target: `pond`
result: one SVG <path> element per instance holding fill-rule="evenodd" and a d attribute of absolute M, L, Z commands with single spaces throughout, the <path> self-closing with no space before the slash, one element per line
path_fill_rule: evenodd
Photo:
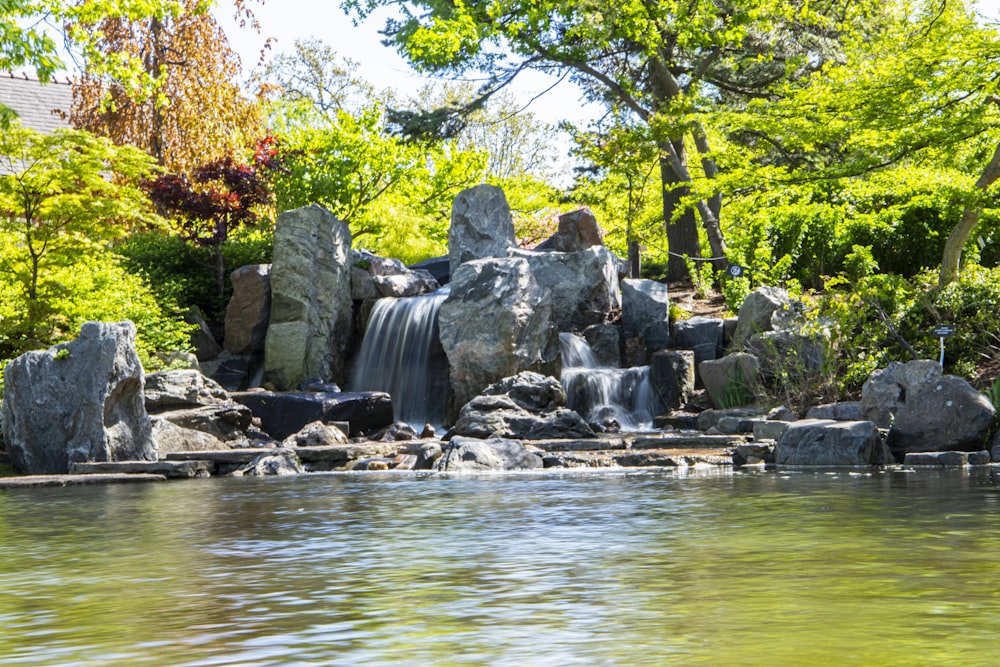
<path fill-rule="evenodd" d="M 317 474 L 271 479 L 218 478 L 140 485 L 0 491 L 0 665 L 168 665 L 172 666 L 273 665 L 623 665 L 994 665 L 1000 654 L 1000 476 L 990 468 L 924 472 L 624 471 L 454 476 L 405 474 Z"/>

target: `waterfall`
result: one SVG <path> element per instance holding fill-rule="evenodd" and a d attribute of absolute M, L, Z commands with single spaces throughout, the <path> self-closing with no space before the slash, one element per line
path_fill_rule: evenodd
<path fill-rule="evenodd" d="M 427 295 L 403 298 L 381 298 L 374 306 L 365 331 L 360 351 L 355 362 L 350 385 L 351 391 L 386 391 L 392 396 L 395 420 L 406 422 L 419 431 L 426 422 L 440 428 L 444 421 L 448 392 L 448 364 L 438 336 L 438 312 L 447 295 L 446 289 Z"/>
<path fill-rule="evenodd" d="M 601 366 L 587 342 L 574 334 L 560 333 L 560 344 L 563 366 L 561 382 L 567 393 L 568 406 L 583 416 L 588 423 L 606 425 L 616 422 L 623 431 L 647 430 L 652 428 L 652 420 L 661 407 L 649 379 L 649 366 L 622 369 Z"/>

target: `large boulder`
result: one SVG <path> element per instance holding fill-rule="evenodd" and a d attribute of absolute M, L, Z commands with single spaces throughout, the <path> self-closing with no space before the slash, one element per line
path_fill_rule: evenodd
<path fill-rule="evenodd" d="M 393 411 L 391 397 L 384 392 L 335 393 L 313 392 L 287 392 L 253 391 L 232 393 L 232 398 L 237 402 L 250 408 L 254 416 L 260 420 L 261 428 L 274 439 L 283 440 L 296 433 L 312 422 L 348 422 L 351 435 L 369 434 L 393 424 Z"/>
<path fill-rule="evenodd" d="M 592 211 L 588 208 L 582 208 L 558 216 L 558 228 L 557 232 L 537 246 L 535 251 L 577 252 L 585 250 L 594 246 L 603 246 L 603 234 Z"/>
<path fill-rule="evenodd" d="M 669 342 L 669 301 L 667 285 L 656 281 L 645 279 L 627 279 L 621 281 L 622 295 L 622 322 L 624 335 L 627 339 L 638 338 L 643 340 L 646 349 L 653 351 L 666 348 Z"/>
<path fill-rule="evenodd" d="M 753 335 L 776 330 L 776 319 L 780 319 L 780 313 L 789 307 L 790 299 L 786 290 L 780 288 L 765 286 L 761 286 L 752 291 L 745 299 L 739 310 L 738 321 L 732 342 L 733 347 L 737 349 L 749 340 Z"/>
<path fill-rule="evenodd" d="M 760 377 L 760 362 L 756 356 L 746 353 L 733 353 L 719 359 L 702 361 L 697 367 L 699 376 L 713 404 L 718 408 L 730 408 L 750 405 L 755 401 Z"/>
<path fill-rule="evenodd" d="M 227 306 L 225 317 L 225 333 L 224 348 L 234 354 L 262 354 L 265 349 L 265 343 L 271 307 L 271 285 L 270 274 L 271 266 L 267 264 L 257 264 L 240 267 L 230 274 L 233 290 L 232 296 Z"/>
<path fill-rule="evenodd" d="M 265 348 L 265 379 L 280 390 L 298 386 L 304 379 L 317 377 L 345 383 L 345 357 L 351 333 L 352 315 L 350 256 L 351 234 L 347 225 L 319 205 L 311 205 L 280 214 L 275 227 L 273 259 L 271 271 L 272 302 Z"/>
<path fill-rule="evenodd" d="M 966 451 L 979 451 L 987 448 L 987 439 L 996 411 L 985 394 L 975 389 L 963 378 L 944 374 L 937 363 L 929 360 L 919 360 L 901 364 L 891 364 L 884 370 L 873 373 L 862 388 L 862 397 L 859 409 L 862 416 L 891 422 L 886 441 L 897 459 L 902 460 L 907 452 Z"/>
<path fill-rule="evenodd" d="M 434 464 L 434 469 L 443 472 L 469 472 L 526 470 L 543 468 L 542 456 L 537 452 L 527 449 L 517 440 L 497 438 L 485 440 L 457 437 L 452 439 L 444 449 L 442 455 Z"/>
<path fill-rule="evenodd" d="M 511 378 L 506 378 L 484 390 L 483 394 L 474 398 L 463 406 L 452 430 L 454 435 L 481 438 L 499 437 L 532 440 L 562 438 L 592 438 L 596 435 L 579 414 L 566 408 L 566 394 L 560 382 L 554 378 L 531 372 L 523 372 Z"/>
<path fill-rule="evenodd" d="M 10 362 L 4 372 L 5 384 L 2 405 L 4 439 L 12 465 L 22 472 L 33 474 L 67 474 L 72 463 L 157 459 L 143 395 L 144 372 L 135 349 L 135 326 L 129 321 L 116 323 L 86 322 L 76 340 L 41 351 L 28 352 Z"/>
<path fill-rule="evenodd" d="M 892 458 L 876 426 L 870 421 L 842 421 L 806 419 L 789 423 L 777 443 L 775 450 L 775 462 L 780 465 L 827 466 L 858 466 L 883 465 L 892 462 Z"/>
<path fill-rule="evenodd" d="M 152 438 L 159 458 L 165 458 L 167 454 L 182 452 L 203 451 L 213 451 L 230 449 L 232 445 L 209 433 L 180 426 L 162 417 L 151 417 L 152 431 Z"/>
<path fill-rule="evenodd" d="M 496 186 L 482 184 L 462 191 L 454 198 L 448 239 L 450 275 L 454 276 L 459 265 L 471 260 L 506 257 L 507 249 L 516 245 L 513 223 L 509 206 L 502 189 Z"/>
<path fill-rule="evenodd" d="M 441 307 L 439 315 L 440 340 L 449 362 L 449 371 L 455 406 L 462 406 L 491 384 L 525 370 L 532 370 L 547 375 L 557 375 L 560 356 L 557 331 L 551 324 L 552 299 L 549 292 L 538 285 L 527 261 L 518 257 L 468 261 L 452 274 L 451 292 Z"/>
<path fill-rule="evenodd" d="M 650 382 L 660 401 L 667 410 L 674 410 L 678 409 L 689 401 L 694 392 L 695 382 L 696 354 L 689 350 L 660 350 L 653 354 L 650 364 Z"/>
<path fill-rule="evenodd" d="M 600 365 L 611 368 L 617 368 L 621 366 L 623 353 L 622 337 L 620 327 L 613 324 L 593 324 L 584 329 L 583 336 L 590 347 L 596 360 Z"/>
<path fill-rule="evenodd" d="M 553 307 L 552 312 L 552 323 L 561 331 L 569 331 L 592 324 L 604 322 L 610 313 L 621 308 L 621 300 L 618 288 L 618 260 L 611 252 L 602 246 L 595 246 L 579 252 L 542 252 L 514 249 L 508 251 L 509 256 L 527 259 L 537 284 L 551 291 Z"/>

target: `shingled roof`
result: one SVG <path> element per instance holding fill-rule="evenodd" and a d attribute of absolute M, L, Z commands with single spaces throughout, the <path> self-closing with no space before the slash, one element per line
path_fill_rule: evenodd
<path fill-rule="evenodd" d="M 72 104 L 72 85 L 67 81 L 58 82 L 54 79 L 48 83 L 43 83 L 25 74 L 0 74 L 0 103 L 14 110 L 18 115 L 23 126 L 44 132 L 49 132 L 57 128 L 70 126 L 61 114 L 69 114 Z"/>

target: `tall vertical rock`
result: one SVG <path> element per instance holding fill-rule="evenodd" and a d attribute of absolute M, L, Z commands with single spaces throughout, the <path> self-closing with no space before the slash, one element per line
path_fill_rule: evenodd
<path fill-rule="evenodd" d="M 350 334 L 352 317 L 350 256 L 351 234 L 348 226 L 319 205 L 311 205 L 280 214 L 276 224 L 271 272 L 271 309 L 265 345 L 265 381 L 273 383 L 278 389 L 296 388 L 304 379 L 313 378 L 345 382 L 345 357 Z"/>
<path fill-rule="evenodd" d="M 144 405 L 143 370 L 135 349 L 135 327 L 130 321 L 116 323 L 87 322 L 76 340 L 41 351 L 28 352 L 10 362 L 3 373 L 5 383 L 2 406 L 4 438 L 12 464 L 20 471 L 32 474 L 66 474 L 71 463 L 128 460 L 156 460 L 150 421 Z"/>
<path fill-rule="evenodd" d="M 439 315 L 440 339 L 448 359 L 455 411 L 491 384 L 525 370 L 532 370 L 547 375 L 558 375 L 559 351 L 557 330 L 551 324 L 552 305 L 550 292 L 537 285 L 527 260 L 519 258 L 477 260 L 466 262 L 452 275 L 450 295 L 442 305 Z"/>
<path fill-rule="evenodd" d="M 450 272 L 453 277 L 459 265 L 470 260 L 506 257 L 507 249 L 516 245 L 514 230 L 510 209 L 502 189 L 496 186 L 483 184 L 461 191 L 453 202 L 448 241 Z"/>

